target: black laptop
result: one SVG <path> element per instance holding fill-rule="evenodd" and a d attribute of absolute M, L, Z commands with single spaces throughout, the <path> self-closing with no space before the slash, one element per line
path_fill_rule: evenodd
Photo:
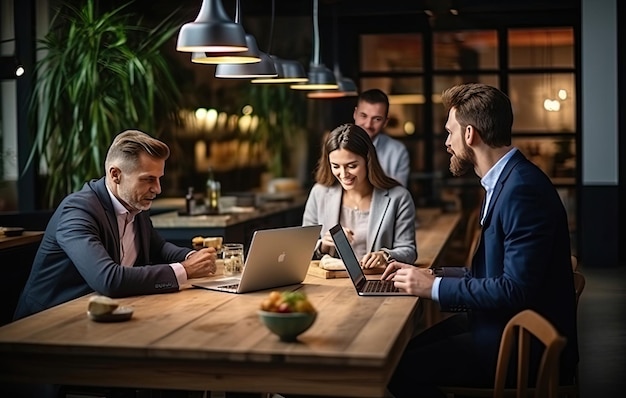
<path fill-rule="evenodd" d="M 344 263 L 349 276 L 358 294 L 362 296 L 406 296 L 411 294 L 400 290 L 395 287 L 393 281 L 389 281 L 376 279 L 367 279 L 345 234 L 341 225 L 339 223 L 330 229 L 331 236 L 335 244 L 336 249 Z"/>

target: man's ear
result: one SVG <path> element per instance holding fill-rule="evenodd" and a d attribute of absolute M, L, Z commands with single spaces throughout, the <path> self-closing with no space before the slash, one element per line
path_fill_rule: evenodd
<path fill-rule="evenodd" d="M 471 125 L 467 125 L 464 132 L 464 138 L 467 145 L 471 145 L 473 144 L 476 137 L 477 132 L 473 126 Z"/>
<path fill-rule="evenodd" d="M 108 171 L 110 178 L 114 183 L 118 184 L 120 183 L 121 171 L 118 167 L 112 166 L 111 166 Z"/>

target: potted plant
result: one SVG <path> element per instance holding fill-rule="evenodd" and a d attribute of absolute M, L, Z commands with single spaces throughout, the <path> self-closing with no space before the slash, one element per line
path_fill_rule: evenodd
<path fill-rule="evenodd" d="M 46 203 L 53 208 L 67 194 L 78 189 L 88 180 L 102 175 L 106 151 L 114 136 L 125 129 L 134 128 L 159 136 L 164 119 L 175 118 L 180 92 L 171 72 L 170 65 L 161 51 L 162 46 L 175 34 L 180 25 L 173 20 L 173 13 L 152 29 L 144 26 L 141 19 L 127 11 L 128 3 L 110 11 L 98 12 L 93 0 L 86 0 L 80 8 L 66 2 L 62 4 L 52 22 L 50 31 L 40 42 L 40 50 L 45 50 L 45 56 L 38 61 L 30 112 L 35 132 L 34 145 L 29 160 L 38 159 L 41 163 L 39 168 L 46 176 Z"/>
<path fill-rule="evenodd" d="M 294 151 L 294 146 L 303 142 L 302 138 L 305 133 L 304 124 L 306 113 L 305 101 L 301 93 L 289 89 L 289 85 L 251 85 L 249 92 L 249 102 L 252 106 L 255 114 L 259 116 L 260 122 L 253 139 L 265 141 L 269 156 L 268 163 L 268 171 L 273 178 L 284 177 L 292 177 L 294 162 L 291 155 Z"/>

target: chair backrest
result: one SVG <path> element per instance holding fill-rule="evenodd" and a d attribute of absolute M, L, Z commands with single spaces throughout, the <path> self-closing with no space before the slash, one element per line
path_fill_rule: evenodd
<path fill-rule="evenodd" d="M 468 217 L 464 241 L 464 247 L 468 248 L 465 264 L 466 268 L 471 268 L 472 262 L 473 257 L 476 251 L 480 238 L 481 230 L 479 222 L 480 208 L 474 208 L 470 213 Z"/>
<path fill-rule="evenodd" d="M 508 366 L 511 359 L 512 351 L 515 346 L 515 340 L 517 336 L 518 346 L 517 385 L 517 397 L 526 397 L 528 388 L 529 359 L 530 355 L 531 336 L 536 337 L 545 347 L 540 361 L 535 389 L 535 397 L 557 397 L 559 380 L 560 355 L 566 343 L 566 338 L 560 335 L 549 321 L 534 311 L 525 309 L 513 317 L 507 324 L 503 332 L 497 363 L 494 393 L 494 397 L 499 398 L 504 397 Z"/>

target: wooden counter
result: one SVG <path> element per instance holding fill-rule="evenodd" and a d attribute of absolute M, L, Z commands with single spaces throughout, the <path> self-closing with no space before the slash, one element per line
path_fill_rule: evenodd
<path fill-rule="evenodd" d="M 23 246 L 35 243 L 39 243 L 43 236 L 43 231 L 24 231 L 22 235 L 18 236 L 8 237 L 3 234 L 0 234 L 0 251 L 1 251 L 15 247 Z"/>
<path fill-rule="evenodd" d="M 191 246 L 191 239 L 196 236 L 224 236 L 224 242 L 235 242 L 244 243 L 244 247 L 248 248 L 254 230 L 263 229 L 285 227 L 301 225 L 306 196 L 298 196 L 288 200 L 266 202 L 250 211 L 216 215 L 207 215 L 189 216 L 179 215 L 176 211 L 159 214 L 151 216 L 153 225 L 164 239 L 178 245 L 186 247 Z"/>
<path fill-rule="evenodd" d="M 3 304 L 0 308 L 0 326 L 11 321 L 19 297 L 29 275 L 36 252 L 43 237 L 44 233 L 40 231 L 26 231 L 20 236 L 12 237 L 0 236 L 0 265 L 8 283 L 5 283 L 3 294 Z"/>

